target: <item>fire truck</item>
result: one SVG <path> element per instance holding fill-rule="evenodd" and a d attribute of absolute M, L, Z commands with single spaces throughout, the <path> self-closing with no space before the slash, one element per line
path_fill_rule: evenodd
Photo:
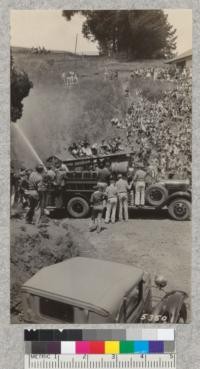
<path fill-rule="evenodd" d="M 47 210 L 51 211 L 58 208 L 66 209 L 69 216 L 75 218 L 83 218 L 88 216 L 90 212 L 90 199 L 95 187 L 98 182 L 98 173 L 96 169 L 102 161 L 109 163 L 111 174 L 117 178 L 117 174 L 128 173 L 132 162 L 134 153 L 119 153 L 94 157 L 90 157 L 76 158 L 68 160 L 62 160 L 62 163 L 66 165 L 70 172 L 65 174 L 63 186 L 51 186 L 46 190 L 48 194 Z M 155 180 L 150 183 L 147 183 L 145 191 L 145 204 L 141 209 L 153 209 L 158 210 L 163 209 L 167 209 L 171 218 L 180 221 L 189 220 L 191 216 L 191 188 L 189 179 L 163 179 L 158 181 Z M 128 193 L 128 201 L 129 209 L 138 210 L 134 203 L 134 189 Z M 48 162 L 56 165 L 60 159 L 55 156 L 48 158 Z M 61 201 L 56 201 L 59 197 Z"/>

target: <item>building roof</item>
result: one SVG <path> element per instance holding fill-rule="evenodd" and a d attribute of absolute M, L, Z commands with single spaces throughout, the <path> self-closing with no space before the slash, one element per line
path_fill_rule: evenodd
<path fill-rule="evenodd" d="M 88 308 L 98 312 L 103 315 L 116 314 L 123 297 L 130 290 L 143 278 L 143 271 L 133 266 L 107 261 L 89 258 L 75 257 L 54 265 L 42 269 L 26 282 L 22 287 L 23 291 L 27 291 L 34 294 L 70 304 L 84 308 Z"/>
<path fill-rule="evenodd" d="M 190 49 L 180 54 L 174 58 L 170 60 L 169 60 L 165 63 L 171 63 L 180 61 L 190 58 L 192 58 L 192 49 Z"/>

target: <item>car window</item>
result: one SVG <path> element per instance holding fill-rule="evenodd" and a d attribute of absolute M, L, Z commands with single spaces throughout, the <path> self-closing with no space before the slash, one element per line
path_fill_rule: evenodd
<path fill-rule="evenodd" d="M 74 322 L 74 310 L 73 306 L 68 304 L 53 300 L 41 297 L 39 305 L 41 314 L 52 318 L 72 323 Z"/>

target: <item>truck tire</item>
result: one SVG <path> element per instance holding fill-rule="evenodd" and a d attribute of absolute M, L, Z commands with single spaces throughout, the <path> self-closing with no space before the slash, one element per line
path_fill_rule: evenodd
<path fill-rule="evenodd" d="M 157 207 L 155 206 L 159 206 L 167 199 L 168 195 L 168 190 L 163 186 L 159 184 L 152 184 L 147 188 L 145 196 L 146 197 L 146 201 L 151 205 Z"/>
<path fill-rule="evenodd" d="M 172 218 L 176 220 L 181 221 L 189 220 L 191 216 L 191 203 L 187 200 L 183 198 L 178 198 L 174 200 L 168 205 L 168 210 L 169 214 Z"/>
<path fill-rule="evenodd" d="M 70 199 L 67 204 L 67 210 L 70 216 L 74 218 L 83 218 L 87 216 L 89 212 L 89 205 L 87 201 L 84 198 L 80 197 L 77 196 Z"/>

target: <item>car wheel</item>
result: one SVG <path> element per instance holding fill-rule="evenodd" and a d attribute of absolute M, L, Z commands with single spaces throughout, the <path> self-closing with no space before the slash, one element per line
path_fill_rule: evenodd
<path fill-rule="evenodd" d="M 145 198 L 146 196 L 146 200 L 150 205 L 155 206 L 159 206 L 167 199 L 168 195 L 168 191 L 164 186 L 157 184 L 153 184 L 155 185 L 151 185 L 147 188 Z"/>
<path fill-rule="evenodd" d="M 89 205 L 87 201 L 81 197 L 74 197 L 69 200 L 67 206 L 67 210 L 70 216 L 74 218 L 82 218 L 87 216 L 89 212 Z"/>
<path fill-rule="evenodd" d="M 189 220 L 191 216 L 191 203 L 187 200 L 182 198 L 178 198 L 170 203 L 168 207 L 168 211 L 170 216 L 174 219 L 180 221 Z"/>

